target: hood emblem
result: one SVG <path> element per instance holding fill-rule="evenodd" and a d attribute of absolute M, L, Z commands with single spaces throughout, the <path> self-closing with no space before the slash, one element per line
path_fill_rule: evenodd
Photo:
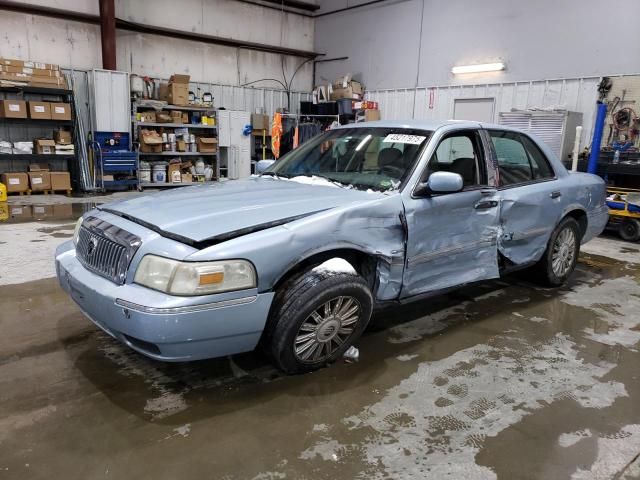
<path fill-rule="evenodd" d="M 96 250 L 98 246 L 98 242 L 96 238 L 92 236 L 88 243 L 87 248 L 87 256 L 89 256 L 93 255 Z"/>

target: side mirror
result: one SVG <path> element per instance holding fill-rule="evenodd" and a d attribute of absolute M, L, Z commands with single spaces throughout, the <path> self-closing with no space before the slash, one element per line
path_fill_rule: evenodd
<path fill-rule="evenodd" d="M 256 167 L 256 174 L 260 174 L 262 173 L 268 168 L 275 163 L 275 160 L 261 160 L 257 162 Z"/>
<path fill-rule="evenodd" d="M 439 171 L 431 174 L 427 182 L 419 184 L 415 191 L 415 195 L 420 196 L 429 196 L 433 194 L 440 194 L 455 193 L 461 191 L 464 185 L 463 178 L 459 174 L 451 172 Z"/>

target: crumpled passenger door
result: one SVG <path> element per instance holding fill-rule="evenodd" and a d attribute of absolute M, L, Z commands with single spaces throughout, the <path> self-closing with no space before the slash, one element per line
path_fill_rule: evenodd
<path fill-rule="evenodd" d="M 409 195 L 403 197 L 407 222 L 408 235 L 407 252 L 402 294 L 405 298 L 499 276 L 497 246 L 499 214 L 499 198 L 496 189 L 487 185 L 487 170 L 485 162 L 488 152 L 477 130 L 468 130 L 450 132 L 432 140 L 438 145 L 433 151 L 424 179 L 428 176 L 429 169 L 437 155 L 439 146 L 456 135 L 464 135 L 473 141 L 473 153 L 461 147 L 462 141 L 456 138 L 452 143 L 458 151 L 452 156 L 464 159 L 473 154 L 480 169 L 479 178 L 469 184 L 465 181 L 465 189 L 460 192 L 419 198 Z M 443 164 L 439 163 L 438 171 L 446 170 L 446 163 L 452 164 L 448 171 L 455 171 L 455 159 L 448 158 Z"/>

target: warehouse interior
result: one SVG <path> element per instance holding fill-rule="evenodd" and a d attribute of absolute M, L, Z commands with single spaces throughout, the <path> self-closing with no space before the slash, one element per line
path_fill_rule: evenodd
<path fill-rule="evenodd" d="M 3 479 L 77 478 L 348 479 L 640 479 L 640 38 L 637 27 L 640 5 L 636 0 L 616 0 L 606 12 L 597 0 L 482 1 L 384 0 L 34 0 L 0 2 L 0 265 L 0 475 Z M 367 320 L 320 365 L 295 368 L 278 349 L 289 335 L 285 321 L 313 307 L 308 319 L 323 313 L 309 292 L 341 276 L 356 275 L 372 306 L 356 301 Z M 377 183 L 352 184 L 335 159 L 331 177 L 298 173 L 318 155 L 364 150 L 357 176 L 375 162 L 375 179 L 399 167 L 382 163 L 391 140 L 398 156 L 416 156 L 403 174 Z M 523 140 L 531 182 L 503 185 L 497 131 L 530 139 L 552 173 L 542 179 Z M 461 179 L 456 191 L 432 188 L 417 167 L 459 128 L 466 132 L 448 147 L 447 156 L 476 162 L 475 180 L 440 163 L 440 173 Z M 558 252 L 573 264 L 561 281 L 542 286 L 531 271 Z M 338 315 L 350 297 L 341 295 L 317 326 L 331 341 L 348 323 Z M 492 209 L 506 212 L 519 201 L 512 214 L 539 221 L 520 238 Z M 481 198 L 470 211 L 491 226 L 481 232 L 477 218 L 463 220 L 461 206 L 445 200 L 464 194 Z M 201 268 L 194 292 L 172 290 L 185 265 Z M 558 251 L 555 241 L 568 220 L 585 241 Z M 232 333 L 261 309 L 263 319 L 253 341 Z M 178 337 L 198 354 L 181 355 L 163 348 Z M 95 251 L 104 259 L 121 254 L 107 273 L 88 259 Z M 456 239 L 475 234 L 476 256 L 467 255 Z M 196 336 L 214 321 L 222 325 L 214 342 Z M 516 247 L 541 240 L 530 258 L 517 260 Z M 574 211 L 553 217 L 553 207 L 571 199 Z M 590 224 L 596 206 L 606 213 L 602 229 Z M 439 211 L 419 216 L 420 201 L 441 205 Z M 127 329 L 153 331 L 157 341 L 139 337 Z M 215 290 L 227 278 L 245 287 Z M 180 331 L 190 311 L 198 327 Z M 433 284 L 405 297 L 421 281 Z M 97 237 L 114 244 L 102 251 Z M 415 274 L 418 256 L 426 267 Z M 120 315 L 113 325 L 101 317 Z"/>

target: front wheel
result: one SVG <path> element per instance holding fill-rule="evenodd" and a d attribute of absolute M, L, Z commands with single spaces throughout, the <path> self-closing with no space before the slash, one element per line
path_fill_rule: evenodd
<path fill-rule="evenodd" d="M 640 222 L 636 219 L 626 219 L 619 228 L 619 234 L 622 239 L 626 241 L 633 242 L 640 240 Z"/>
<path fill-rule="evenodd" d="M 317 267 L 294 278 L 283 286 L 276 295 L 264 341 L 266 349 L 276 365 L 285 372 L 292 374 L 308 372 L 322 367 L 338 359 L 362 333 L 368 324 L 372 312 L 373 300 L 369 287 L 362 277 L 351 271 L 332 271 Z"/>
<path fill-rule="evenodd" d="M 544 255 L 535 267 L 540 281 L 548 286 L 555 287 L 560 286 L 565 283 L 574 270 L 576 265 L 579 253 L 581 236 L 579 223 L 573 218 L 567 217 L 561 221 L 553 232 Z"/>

